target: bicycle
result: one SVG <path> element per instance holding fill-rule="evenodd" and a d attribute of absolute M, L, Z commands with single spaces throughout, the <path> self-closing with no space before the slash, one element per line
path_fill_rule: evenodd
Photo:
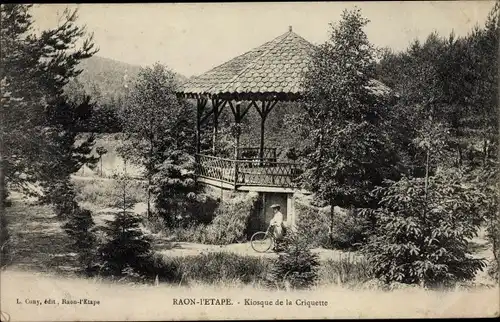
<path fill-rule="evenodd" d="M 253 234 L 250 240 L 251 246 L 256 252 L 262 253 L 266 252 L 274 245 L 275 241 L 275 240 L 274 236 L 272 232 L 270 232 L 271 224 L 264 233 L 264 231 L 259 231 Z"/>
<path fill-rule="evenodd" d="M 263 253 L 267 251 L 272 248 L 276 252 L 280 252 L 283 248 L 283 243 L 280 238 L 280 240 L 276 240 L 273 230 L 272 232 L 270 228 L 275 226 L 270 225 L 265 232 L 261 231 L 254 233 L 250 239 L 251 246 L 256 252 Z M 283 234 L 286 235 L 286 230 L 284 228 Z"/>

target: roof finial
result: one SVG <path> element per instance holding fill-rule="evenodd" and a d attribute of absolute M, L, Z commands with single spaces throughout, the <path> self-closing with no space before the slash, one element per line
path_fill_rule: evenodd
<path fill-rule="evenodd" d="M 292 26 L 289 26 L 289 32 L 292 32 Z"/>

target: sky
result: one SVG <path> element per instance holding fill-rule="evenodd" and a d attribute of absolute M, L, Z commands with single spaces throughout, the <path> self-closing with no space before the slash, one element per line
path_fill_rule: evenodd
<path fill-rule="evenodd" d="M 403 50 L 415 39 L 424 40 L 433 30 L 445 36 L 453 32 L 458 35 L 466 35 L 476 24 L 483 25 L 494 1 L 474 1 L 346 2 L 289 2 L 215 3 L 83 4 L 50 4 L 36 5 L 32 11 L 36 29 L 41 30 L 57 26 L 65 8 L 78 8 L 78 23 L 86 26 L 87 30 L 94 33 L 94 40 L 100 49 L 97 55 L 136 65 L 147 66 L 159 62 L 188 77 L 200 74 L 283 34 L 292 26 L 294 32 L 313 43 L 324 43 L 329 37 L 329 23 L 339 21 L 342 11 L 357 6 L 370 22 L 365 29 L 369 39 L 375 46 L 391 48 L 396 51 Z"/>

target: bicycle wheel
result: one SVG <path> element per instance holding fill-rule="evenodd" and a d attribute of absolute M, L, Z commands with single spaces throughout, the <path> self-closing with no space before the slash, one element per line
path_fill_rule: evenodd
<path fill-rule="evenodd" d="M 268 251 L 271 247 L 273 241 L 269 233 L 263 232 L 256 232 L 251 238 L 251 246 L 255 251 L 260 253 Z"/>

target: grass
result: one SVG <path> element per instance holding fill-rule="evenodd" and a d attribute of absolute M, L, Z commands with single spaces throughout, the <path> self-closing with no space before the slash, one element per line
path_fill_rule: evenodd
<path fill-rule="evenodd" d="M 175 281 L 189 285 L 200 283 L 211 285 L 220 285 L 230 281 L 234 284 L 243 285 L 243 284 L 252 285 L 261 285 L 266 277 L 271 262 L 269 258 L 255 257 L 239 255 L 225 252 L 212 252 L 194 256 L 163 258 L 164 262 L 167 267 L 174 268 L 173 273 Z"/>
<path fill-rule="evenodd" d="M 121 193 L 117 186 L 115 180 L 106 178 L 89 178 L 73 177 L 72 182 L 74 183 L 77 193 L 77 201 L 82 206 L 94 212 L 101 210 L 104 208 L 113 208 L 116 198 L 121 195 Z M 130 186 L 127 192 L 129 198 L 133 198 L 135 202 L 147 202 L 147 193 L 143 182 L 135 179 L 130 181 Z"/>
<path fill-rule="evenodd" d="M 338 259 L 329 259 L 321 263 L 319 271 L 319 276 L 320 284 L 337 285 L 350 286 L 348 287 L 358 286 L 369 281 L 373 278 L 369 272 L 369 267 L 367 261 L 363 259 L 359 259 L 355 258 L 349 254 L 346 255 L 340 254 Z"/>
<path fill-rule="evenodd" d="M 61 228 L 52 209 L 48 206 L 28 205 L 17 202 L 13 202 L 12 206 L 6 209 L 9 230 L 11 238 L 9 242 L 11 253 L 12 265 L 25 269 L 45 272 L 49 271 L 53 271 L 64 274 L 74 271 L 76 267 L 75 256 L 67 251 L 67 247 L 69 240 L 67 236 Z"/>

